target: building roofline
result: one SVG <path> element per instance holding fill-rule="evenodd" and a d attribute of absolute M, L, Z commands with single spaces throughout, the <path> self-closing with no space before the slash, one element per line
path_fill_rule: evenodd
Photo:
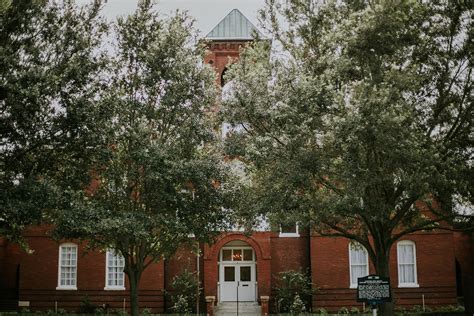
<path fill-rule="evenodd" d="M 265 38 L 262 33 L 240 10 L 236 8 L 232 10 L 221 20 L 217 24 L 204 38 L 204 39 L 212 41 L 217 40 L 221 41 L 230 40 L 234 40 L 251 41 L 255 39 L 252 35 L 253 32 L 257 33 L 257 36 L 263 39 Z"/>

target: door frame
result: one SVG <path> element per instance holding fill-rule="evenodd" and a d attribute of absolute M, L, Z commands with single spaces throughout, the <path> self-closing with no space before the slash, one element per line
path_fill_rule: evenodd
<path fill-rule="evenodd" d="M 236 282 L 240 282 L 240 271 L 239 267 L 244 266 L 251 266 L 251 279 L 253 283 L 253 301 L 247 301 L 250 302 L 257 302 L 257 291 L 258 287 L 257 278 L 257 263 L 255 250 L 249 245 L 247 246 L 224 246 L 219 250 L 218 261 L 218 276 L 217 280 L 218 290 L 218 302 L 221 302 L 223 286 L 222 285 L 224 274 L 224 266 L 231 266 L 235 267 Z M 226 250 L 235 250 L 233 249 L 242 250 L 242 260 L 223 261 L 223 251 Z M 248 249 L 252 250 L 252 260 L 243 261 L 243 249 L 248 250 Z M 237 275 L 239 275 L 239 280 L 237 280 Z"/>

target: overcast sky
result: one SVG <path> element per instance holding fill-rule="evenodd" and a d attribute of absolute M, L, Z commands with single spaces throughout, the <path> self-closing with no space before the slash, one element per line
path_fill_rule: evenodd
<path fill-rule="evenodd" d="M 156 5 L 159 11 L 164 15 L 169 15 L 178 9 L 181 10 L 187 10 L 189 14 L 196 19 L 196 26 L 204 37 L 215 26 L 233 9 L 237 8 L 256 26 L 260 29 L 257 19 L 257 12 L 264 4 L 264 0 L 158 0 Z M 113 18 L 120 15 L 125 15 L 134 11 L 137 4 L 137 0 L 107 0 L 104 10 L 104 14 L 109 18 Z M 91 0 L 75 0 L 79 3 L 86 3 Z"/>

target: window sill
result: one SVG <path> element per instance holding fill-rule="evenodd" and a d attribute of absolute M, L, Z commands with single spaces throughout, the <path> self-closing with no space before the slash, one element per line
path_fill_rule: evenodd
<path fill-rule="evenodd" d="M 70 287 L 63 286 L 60 286 L 56 287 L 56 290 L 77 290 L 77 287 L 73 286 L 75 287 L 68 286 Z"/>
<path fill-rule="evenodd" d="M 357 289 L 357 284 L 351 284 L 349 288 L 352 289 Z"/>
<path fill-rule="evenodd" d="M 413 283 L 409 284 L 398 284 L 398 288 L 419 288 L 419 284 L 416 284 Z"/>
<path fill-rule="evenodd" d="M 280 232 L 279 237 L 290 237 L 294 238 L 296 237 L 300 237 L 300 234 L 298 233 L 281 233 Z"/>
<path fill-rule="evenodd" d="M 109 286 L 107 287 L 108 286 L 104 287 L 104 290 L 113 291 L 123 291 L 127 289 L 125 287 L 115 286 Z"/>

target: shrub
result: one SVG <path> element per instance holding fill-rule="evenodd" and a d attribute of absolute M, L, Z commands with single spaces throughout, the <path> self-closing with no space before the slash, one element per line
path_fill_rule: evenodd
<path fill-rule="evenodd" d="M 191 313 L 193 311 L 196 301 L 198 297 L 198 289 L 199 285 L 197 279 L 196 274 L 185 270 L 185 271 L 173 278 L 171 286 L 173 290 L 171 297 L 173 304 L 172 310 L 176 313 L 183 314 Z"/>
<path fill-rule="evenodd" d="M 115 315 L 120 316 L 128 316 L 128 313 L 122 309 L 118 309 L 117 312 L 117 314 Z"/>
<path fill-rule="evenodd" d="M 123 308 L 119 308 L 111 309 L 110 308 L 106 310 L 102 309 L 106 315 L 126 316 L 128 316 L 128 312 L 124 311 Z M 99 307 L 98 309 L 100 309 Z"/>
<path fill-rule="evenodd" d="M 291 271 L 279 272 L 279 286 L 275 288 L 276 308 L 277 312 L 282 313 L 291 313 L 292 309 L 296 309 L 299 304 L 302 304 L 302 310 L 308 310 L 308 306 L 314 292 L 310 278 L 307 273 L 300 271 L 289 270 Z"/>
<path fill-rule="evenodd" d="M 92 303 L 91 302 L 89 296 L 85 296 L 82 300 L 80 304 L 79 312 L 83 314 L 91 314 L 95 313 L 97 307 Z"/>
<path fill-rule="evenodd" d="M 446 306 L 441 306 L 436 308 L 435 311 L 438 312 L 448 312 L 446 313 L 455 312 L 464 312 L 464 307 L 459 305 L 458 306 L 454 305 L 444 305 Z"/>
<path fill-rule="evenodd" d="M 298 294 L 296 294 L 294 298 L 293 302 L 290 308 L 290 313 L 293 315 L 298 315 L 306 311 L 306 308 L 304 302 L 303 302 Z"/>
<path fill-rule="evenodd" d="M 411 312 L 415 313 L 419 313 L 423 312 L 423 307 L 420 305 L 414 305 L 412 308 Z"/>
<path fill-rule="evenodd" d="M 192 308 L 189 303 L 187 299 L 182 295 L 177 295 L 175 298 L 173 307 L 171 308 L 173 309 L 175 313 L 182 314 L 187 314 L 191 312 Z"/>
<path fill-rule="evenodd" d="M 406 313 L 406 308 L 402 306 L 396 306 L 395 308 L 395 312 L 403 314 Z"/>
<path fill-rule="evenodd" d="M 349 312 L 348 308 L 344 307 L 342 307 L 338 312 L 339 315 L 345 315 L 349 314 Z"/>
<path fill-rule="evenodd" d="M 356 307 L 352 307 L 350 310 L 350 313 L 353 314 L 360 314 L 360 310 Z"/>

